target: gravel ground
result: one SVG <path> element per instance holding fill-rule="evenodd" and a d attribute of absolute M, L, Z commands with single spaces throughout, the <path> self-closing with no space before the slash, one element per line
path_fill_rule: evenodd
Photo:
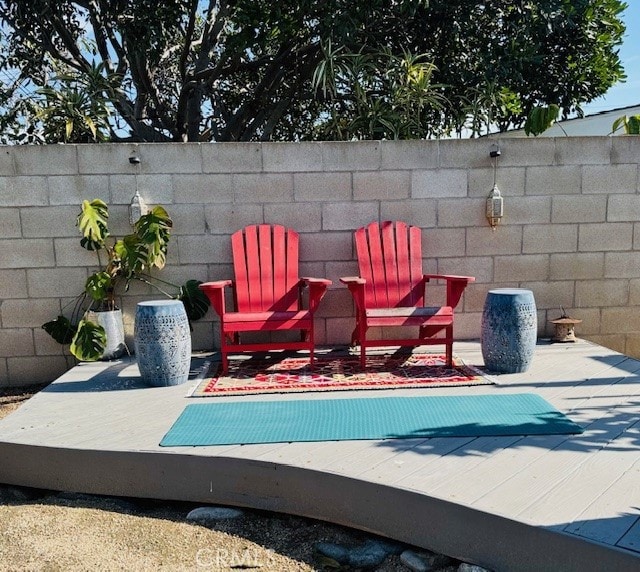
<path fill-rule="evenodd" d="M 314 552 L 314 545 L 319 542 L 329 542 L 349 546 L 359 546 L 373 536 L 358 531 L 307 519 L 258 511 L 244 510 L 240 518 L 219 520 L 207 526 L 186 521 L 186 514 L 198 505 L 138 499 L 125 499 L 27 489 L 0 485 L 0 571 L 44 571 L 127 570 L 136 571 L 169 570 L 208 570 L 212 571 L 245 570 L 273 571 L 352 570 Z M 0 391 L 0 418 L 10 414 L 41 387 Z M 408 571 L 397 556 L 390 556 L 376 569 L 381 572 Z M 454 571 L 459 563 L 438 555 L 429 555 L 434 569 Z"/>

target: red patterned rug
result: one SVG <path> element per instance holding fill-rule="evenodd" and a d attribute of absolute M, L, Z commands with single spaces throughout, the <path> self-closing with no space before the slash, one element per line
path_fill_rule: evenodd
<path fill-rule="evenodd" d="M 213 377 L 205 376 L 189 396 L 198 397 L 315 391 L 327 391 L 466 386 L 491 384 L 495 383 L 479 371 L 465 364 L 458 357 L 454 357 L 454 368 L 446 368 L 445 356 L 440 354 L 413 354 L 404 356 L 374 355 L 367 357 L 367 368 L 363 372 L 359 366 L 359 356 L 318 356 L 312 370 L 309 366 L 309 358 L 289 357 L 270 361 L 246 360 L 230 360 L 229 373 L 221 377 L 219 364 L 213 364 L 217 371 Z"/>

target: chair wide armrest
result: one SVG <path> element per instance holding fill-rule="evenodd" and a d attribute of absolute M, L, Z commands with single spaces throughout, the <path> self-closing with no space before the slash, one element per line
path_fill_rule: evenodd
<path fill-rule="evenodd" d="M 328 287 L 332 284 L 331 280 L 321 278 L 304 277 L 300 278 L 301 285 L 309 288 L 309 310 L 312 314 L 317 310 L 318 305 L 325 294 Z"/>
<path fill-rule="evenodd" d="M 346 277 L 340 277 L 340 281 L 347 286 L 353 297 L 356 307 L 356 311 L 360 313 L 365 313 L 365 306 L 364 302 L 365 298 L 365 289 L 366 279 L 354 276 L 348 276 Z"/>
<path fill-rule="evenodd" d="M 231 286 L 233 284 L 231 280 L 221 280 L 219 281 L 207 282 L 199 285 L 199 289 L 203 291 L 210 301 L 212 306 L 218 315 L 222 317 L 226 311 L 225 306 L 225 298 L 224 291 L 225 287 Z"/>
<path fill-rule="evenodd" d="M 452 275 L 446 275 L 426 274 L 424 277 L 425 281 L 433 280 L 445 280 L 447 284 L 446 295 L 447 305 L 454 309 L 457 306 L 465 289 L 469 283 L 475 282 L 475 277 Z"/>

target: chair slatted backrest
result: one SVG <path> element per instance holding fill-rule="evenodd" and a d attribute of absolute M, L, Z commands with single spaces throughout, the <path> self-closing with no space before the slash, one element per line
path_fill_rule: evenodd
<path fill-rule="evenodd" d="M 232 235 L 232 247 L 235 278 L 236 307 L 238 312 L 288 311 L 298 309 L 298 296 L 297 285 L 299 281 L 298 268 L 298 233 L 281 225 L 263 225 L 248 226 Z"/>
<path fill-rule="evenodd" d="M 385 308 L 423 306 L 424 292 L 422 265 L 421 232 L 420 227 L 410 226 L 403 222 L 384 221 L 380 224 L 374 222 L 357 230 L 355 234 L 356 247 L 360 276 L 366 279 L 365 294 L 365 304 L 367 308 Z"/>

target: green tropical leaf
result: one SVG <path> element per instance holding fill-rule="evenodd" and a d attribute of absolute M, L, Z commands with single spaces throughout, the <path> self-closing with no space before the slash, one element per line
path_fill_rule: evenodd
<path fill-rule="evenodd" d="M 81 320 L 76 333 L 71 343 L 70 350 L 73 355 L 78 359 L 82 361 L 96 361 L 103 355 L 106 344 L 106 334 L 103 327 L 93 322 L 86 320 Z"/>
<path fill-rule="evenodd" d="M 114 251 L 119 260 L 120 266 L 120 274 L 129 279 L 135 274 L 143 272 L 148 258 L 148 249 L 146 245 L 140 241 L 137 235 L 134 234 L 125 236 L 123 239 L 117 241 L 114 246 Z"/>
<path fill-rule="evenodd" d="M 559 106 L 553 104 L 546 106 L 535 106 L 530 112 L 526 120 L 524 127 L 525 132 L 528 136 L 531 134 L 535 136 L 539 135 L 545 131 L 557 120 L 560 110 Z"/>
<path fill-rule="evenodd" d="M 43 324 L 42 327 L 55 341 L 61 344 L 66 345 L 71 343 L 76 332 L 76 329 L 66 317 L 60 315 L 54 320 Z"/>
<path fill-rule="evenodd" d="M 203 282 L 196 280 L 188 280 L 185 284 L 181 286 L 177 298 L 183 302 L 188 317 L 190 321 L 195 321 L 200 319 L 205 316 L 210 306 L 210 302 L 207 296 L 197 287 Z"/>
<path fill-rule="evenodd" d="M 167 245 L 172 227 L 173 223 L 166 210 L 162 206 L 157 206 L 144 215 L 136 222 L 135 227 L 136 233 L 140 240 L 147 245 L 147 263 L 150 268 L 155 267 L 161 269 L 165 266 L 166 262 Z"/>
<path fill-rule="evenodd" d="M 640 135 L 640 115 L 635 115 L 630 117 L 629 118 L 627 124 L 627 134 L 632 135 Z"/>
<path fill-rule="evenodd" d="M 102 301 L 107 297 L 109 289 L 112 287 L 112 278 L 108 273 L 103 271 L 104 272 L 98 272 L 90 276 L 85 283 L 85 290 L 94 301 Z"/>
<path fill-rule="evenodd" d="M 82 202 L 82 209 L 77 218 L 77 224 L 83 236 L 81 241 L 81 245 L 88 250 L 97 250 L 104 248 L 106 239 L 109 235 L 107 224 L 109 214 L 107 204 L 97 198 L 90 202 L 86 200 Z"/>

